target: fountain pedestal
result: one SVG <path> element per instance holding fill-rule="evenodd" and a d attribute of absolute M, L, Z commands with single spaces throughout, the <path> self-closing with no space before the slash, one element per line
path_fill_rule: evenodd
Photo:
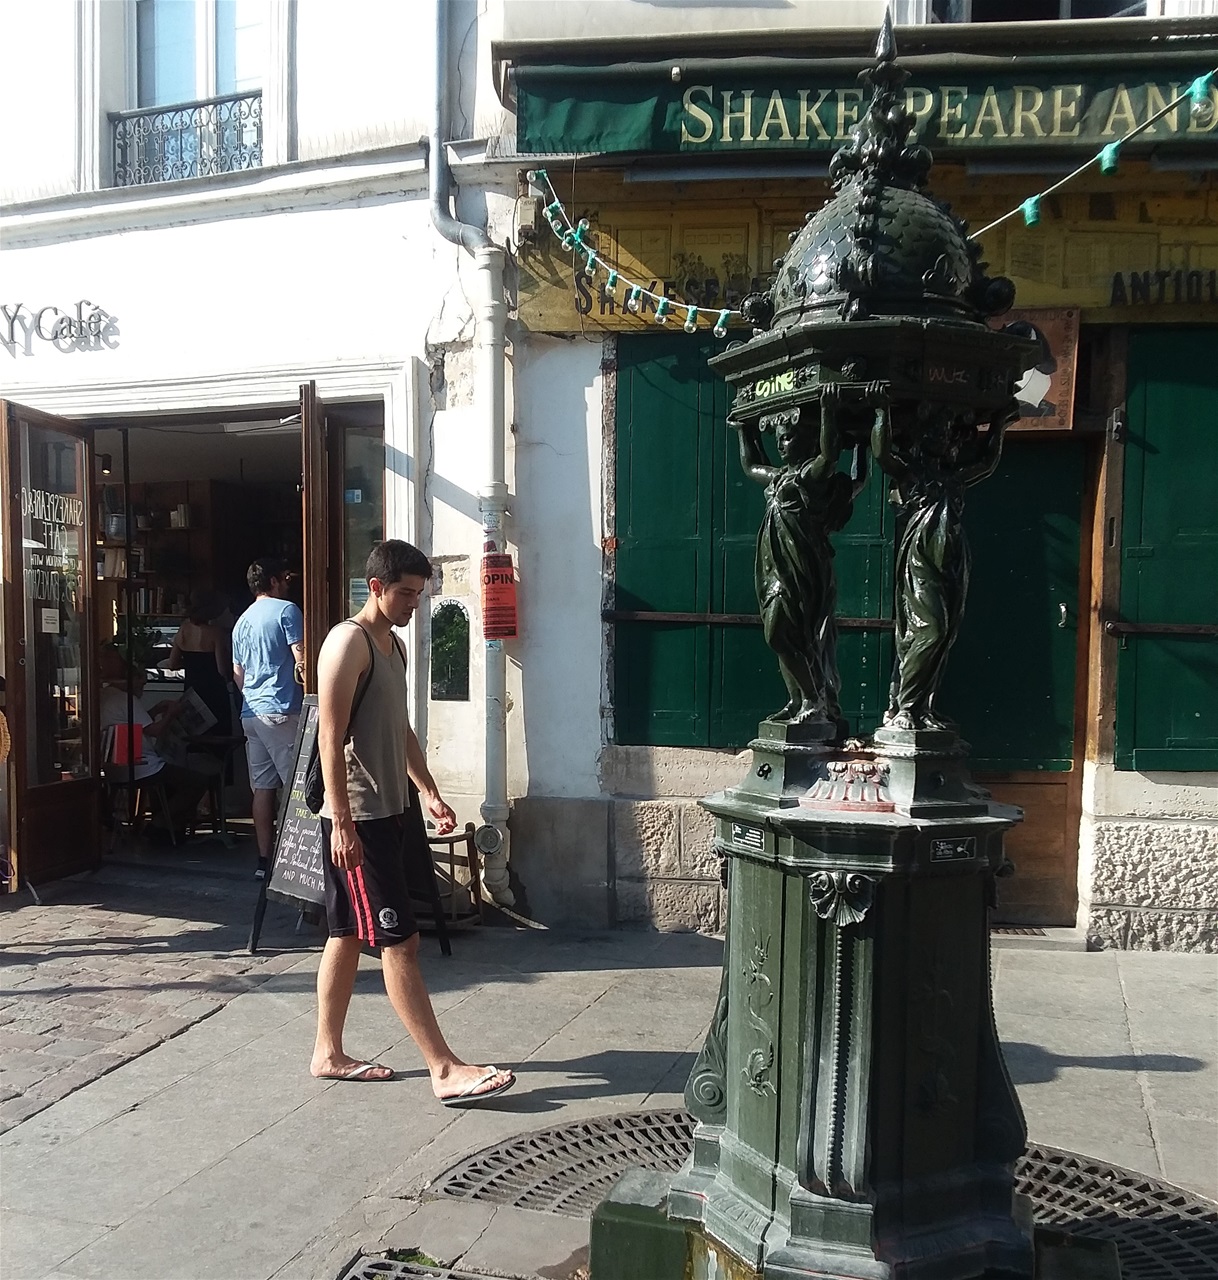
<path fill-rule="evenodd" d="M 765 801 L 755 769 L 746 785 L 705 799 L 729 868 L 729 920 L 720 1008 L 687 1090 L 687 1105 L 699 1121 L 692 1164 L 674 1181 L 668 1201 L 669 1219 L 695 1225 L 756 1273 L 775 1278 L 812 1275 L 940 1280 L 979 1276 L 1032 1276 L 1032 1235 L 1013 1198 L 1013 1165 L 1026 1143 L 1023 1119 L 999 1053 L 990 997 L 988 919 L 996 876 L 1005 869 L 1001 841 L 1019 813 L 970 798 L 955 814 L 941 801 L 936 818 L 897 813 L 884 793 L 845 812 Z"/>

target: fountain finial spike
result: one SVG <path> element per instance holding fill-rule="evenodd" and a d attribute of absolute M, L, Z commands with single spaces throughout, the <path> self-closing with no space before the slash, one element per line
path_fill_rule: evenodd
<path fill-rule="evenodd" d="M 891 6 L 887 5 L 885 11 L 883 21 L 878 35 L 875 53 L 877 61 L 888 62 L 895 60 L 897 52 L 893 26 Z"/>

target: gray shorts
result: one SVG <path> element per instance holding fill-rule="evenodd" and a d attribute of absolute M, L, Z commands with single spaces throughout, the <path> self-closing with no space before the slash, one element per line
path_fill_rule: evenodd
<path fill-rule="evenodd" d="M 247 753 L 251 786 L 258 790 L 274 790 L 291 781 L 292 765 L 299 715 L 260 714 L 252 717 L 243 717 L 241 721 L 247 742 Z"/>

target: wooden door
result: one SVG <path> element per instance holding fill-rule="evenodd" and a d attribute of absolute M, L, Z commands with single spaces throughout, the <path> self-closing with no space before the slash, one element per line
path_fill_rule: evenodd
<path fill-rule="evenodd" d="M 0 404 L 4 432 L 0 484 L 9 506 L 4 539 L 5 711 L 12 739 L 10 762 L 10 857 L 14 872 L 9 887 L 59 878 L 96 867 L 100 862 L 100 796 L 95 638 L 93 607 L 94 562 L 93 451 L 85 429 L 14 404 Z"/>
<path fill-rule="evenodd" d="M 1076 713 L 1080 663 L 1085 657 L 1085 638 L 1078 625 L 1087 597 L 1081 573 L 1081 532 L 1088 500 L 1089 466 L 1086 442 L 1074 438 L 1049 440 L 1012 435 L 996 474 L 969 491 L 964 514 L 973 557 L 968 600 L 959 640 L 953 649 L 939 702 L 971 745 L 970 768 L 997 800 L 1023 807 L 1025 818 L 1006 840 L 1017 875 L 1000 882 L 998 921 L 1020 925 L 1072 925 L 1075 921 L 1083 733 Z"/>
<path fill-rule="evenodd" d="M 305 693 L 317 693 L 317 654 L 329 629 L 344 615 L 342 489 L 344 469 L 342 431 L 328 422 L 324 403 L 319 398 L 313 381 L 300 386 L 300 409 L 302 425 L 302 508 L 304 649 L 305 653 L 304 683 Z"/>

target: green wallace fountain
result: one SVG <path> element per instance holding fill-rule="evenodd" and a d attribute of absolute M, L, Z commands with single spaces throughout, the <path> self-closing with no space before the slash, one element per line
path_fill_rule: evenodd
<path fill-rule="evenodd" d="M 970 783 L 964 741 L 935 700 L 965 606 L 970 559 L 961 516 L 966 490 L 999 466 L 1004 432 L 1016 415 L 1014 387 L 1035 356 L 1027 340 L 987 324 L 1015 300 L 1009 280 L 989 277 L 964 224 L 924 192 L 933 157 L 915 142 L 889 23 L 884 23 L 874 67 L 862 74 L 871 94 L 868 112 L 830 164 L 834 196 L 795 234 L 770 291 L 745 301 L 754 336 L 710 360 L 735 390 L 728 423 L 747 474 L 765 487 L 766 506 L 755 553 L 759 612 L 790 699 L 759 726 L 748 777 L 706 800 L 727 870 L 730 904 L 722 983 L 710 1030 L 685 1092 L 697 1124 L 693 1157 L 651 1206 L 612 1195 L 593 1220 L 592 1280 L 853 1278 L 857 1280 L 954 1280 L 1097 1275 L 1039 1251 L 1012 1173 L 1027 1140 L 1023 1116 L 1001 1056 L 992 1013 L 988 929 L 996 878 L 1013 870 L 1003 855 L 1004 835 L 1021 817 Z M 885 471 L 898 513 L 894 669 L 889 710 L 871 742 L 850 737 L 839 707 L 832 533 L 845 525 L 869 465 Z"/>

